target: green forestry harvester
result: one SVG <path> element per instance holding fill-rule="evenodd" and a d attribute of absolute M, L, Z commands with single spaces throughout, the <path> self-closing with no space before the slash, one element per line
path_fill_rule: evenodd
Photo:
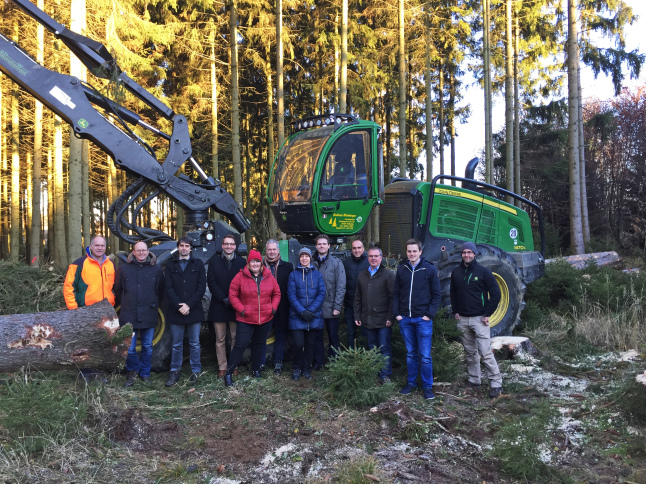
<path fill-rule="evenodd" d="M 449 290 L 450 273 L 461 261 L 460 249 L 463 241 L 475 241 L 478 261 L 492 270 L 501 289 L 502 301 L 491 320 L 492 335 L 507 335 L 519 321 L 526 285 L 544 274 L 544 235 L 541 211 L 537 205 L 514 193 L 472 179 L 478 159 L 469 161 L 464 178 L 440 174 L 430 182 L 397 178 L 384 188 L 383 150 L 378 138 L 380 126 L 374 122 L 361 120 L 351 115 L 332 114 L 304 119 L 293 123 L 293 133 L 283 145 L 274 162 L 267 191 L 267 198 L 280 229 L 295 238 L 281 246 L 282 256 L 295 262 L 300 244 L 311 244 L 317 234 L 323 233 L 340 242 L 346 237 L 363 232 L 375 205 L 379 205 L 379 244 L 385 255 L 400 259 L 406 256 L 406 241 L 414 237 L 422 241 L 424 258 L 436 265 L 440 275 L 444 305 L 450 305 Z M 541 250 L 535 251 L 532 219 L 539 229 Z M 529 208 L 530 212 L 522 210 L 519 205 Z"/>

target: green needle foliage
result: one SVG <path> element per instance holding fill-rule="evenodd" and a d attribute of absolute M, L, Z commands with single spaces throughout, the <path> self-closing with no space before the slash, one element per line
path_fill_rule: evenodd
<path fill-rule="evenodd" d="M 329 389 L 331 398 L 335 403 L 357 408 L 376 405 L 386 400 L 394 388 L 391 382 L 381 385 L 377 384 L 377 376 L 379 371 L 385 364 L 385 358 L 376 348 L 369 350 L 362 348 L 342 350 L 329 365 L 329 371 L 331 382 Z"/>
<path fill-rule="evenodd" d="M 23 263 L 17 263 L 6 261 L 0 261 L 0 314 L 20 314 L 38 312 L 54 311 L 65 307 L 62 291 L 63 275 L 55 270 L 42 269 L 29 267 Z"/>

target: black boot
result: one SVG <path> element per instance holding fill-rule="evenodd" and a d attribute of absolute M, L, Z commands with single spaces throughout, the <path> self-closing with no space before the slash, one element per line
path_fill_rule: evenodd
<path fill-rule="evenodd" d="M 274 364 L 274 374 L 277 375 L 281 375 L 283 366 L 283 362 L 281 361 L 275 361 Z"/>
<path fill-rule="evenodd" d="M 232 376 L 229 374 L 225 374 L 224 379 L 224 385 L 227 387 L 229 387 L 233 385 L 233 383 Z"/>
<path fill-rule="evenodd" d="M 138 372 L 133 370 L 128 372 L 128 376 L 126 381 L 124 385 L 125 387 L 129 387 L 133 386 L 136 380 L 138 373 Z"/>
<path fill-rule="evenodd" d="M 260 371 L 254 370 L 252 372 L 252 376 L 255 378 L 261 378 L 262 376 Z"/>
<path fill-rule="evenodd" d="M 166 383 L 165 382 L 166 387 L 170 387 L 176 384 L 179 380 L 180 376 L 180 372 L 178 371 L 172 371 L 169 373 L 169 377 Z"/>

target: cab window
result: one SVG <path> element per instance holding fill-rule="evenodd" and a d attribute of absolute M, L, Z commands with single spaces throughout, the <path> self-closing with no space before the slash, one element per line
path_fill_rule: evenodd
<path fill-rule="evenodd" d="M 326 159 L 321 180 L 319 199 L 323 201 L 335 200 L 363 199 L 369 196 L 370 190 L 370 169 L 371 155 L 370 132 L 362 130 L 352 132 L 345 135 L 334 144 Z"/>

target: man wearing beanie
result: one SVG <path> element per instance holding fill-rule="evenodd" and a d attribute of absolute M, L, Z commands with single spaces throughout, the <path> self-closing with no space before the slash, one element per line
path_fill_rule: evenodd
<path fill-rule="evenodd" d="M 464 242 L 461 251 L 462 263 L 452 271 L 450 292 L 452 308 L 458 329 L 462 332 L 461 340 L 466 352 L 467 366 L 469 377 L 466 385 L 477 390 L 481 385 L 480 355 L 481 355 L 491 387 L 489 395 L 492 399 L 498 397 L 502 391 L 502 378 L 496 361 L 491 348 L 489 318 L 495 311 L 501 299 L 500 289 L 491 271 L 485 267 L 478 264 L 475 259 L 477 250 L 475 244 L 471 242 Z"/>

